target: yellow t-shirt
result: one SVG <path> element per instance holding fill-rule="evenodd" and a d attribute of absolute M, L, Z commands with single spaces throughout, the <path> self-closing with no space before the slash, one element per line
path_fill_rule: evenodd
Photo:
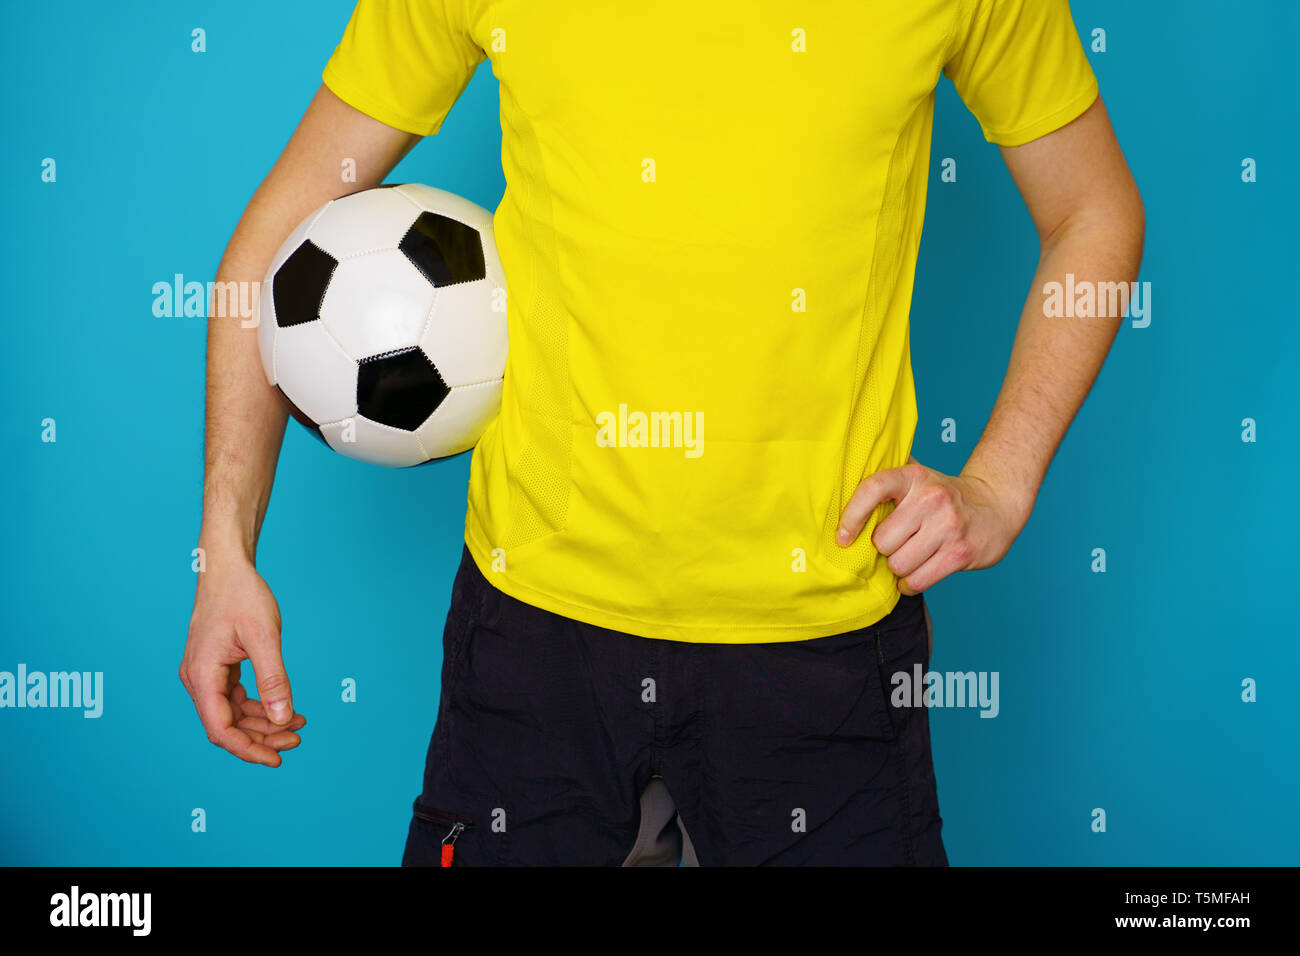
<path fill-rule="evenodd" d="M 642 636 L 698 642 L 775 642 L 820 637 L 870 625 L 899 600 L 895 577 L 869 541 L 883 506 L 851 548 L 834 543 L 839 515 L 863 476 L 907 462 L 917 417 L 909 351 L 909 304 L 924 213 L 935 86 L 945 72 L 992 142 L 1017 146 L 1064 126 L 1091 105 L 1099 92 L 1065 0 L 826 0 L 816 3 L 568 0 L 550 4 L 475 0 L 361 0 L 322 77 L 338 97 L 393 128 L 433 135 L 484 57 L 499 81 L 505 193 L 495 213 L 495 235 L 508 282 L 509 354 L 501 413 L 473 451 L 465 540 L 476 562 L 495 587 L 519 600 L 577 620 Z"/>

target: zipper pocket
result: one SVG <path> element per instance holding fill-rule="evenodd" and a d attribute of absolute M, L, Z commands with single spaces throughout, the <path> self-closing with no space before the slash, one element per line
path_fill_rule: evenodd
<path fill-rule="evenodd" d="M 455 843 L 464 830 L 472 826 L 472 818 L 428 806 L 416 801 L 413 805 L 413 812 L 415 817 L 431 824 L 449 827 L 441 842 L 441 855 L 440 862 L 442 867 L 450 867 L 453 861 Z"/>
<path fill-rule="evenodd" d="M 886 661 L 878 629 L 873 635 L 873 641 L 876 660 L 876 670 L 877 678 L 880 682 L 879 693 L 883 710 L 883 729 L 888 735 L 888 739 L 892 740 L 897 738 L 899 730 L 896 724 L 896 718 L 891 700 L 891 688 L 890 676 L 886 671 Z"/>

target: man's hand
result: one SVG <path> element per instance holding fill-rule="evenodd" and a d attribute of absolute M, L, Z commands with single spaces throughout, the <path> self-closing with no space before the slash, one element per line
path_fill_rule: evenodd
<path fill-rule="evenodd" d="M 301 741 L 297 732 L 307 723 L 303 715 L 294 714 L 290 687 L 281 656 L 279 608 L 269 588 L 250 563 L 235 560 L 228 566 L 202 572 L 179 677 L 191 696 L 210 741 L 245 761 L 276 767 L 281 764 L 280 752 L 298 746 Z M 249 659 L 255 671 L 260 700 L 249 698 L 240 681 L 240 664 Z"/>
<path fill-rule="evenodd" d="M 871 541 L 878 551 L 888 557 L 887 565 L 898 577 L 898 589 L 905 594 L 918 594 L 956 571 L 991 567 L 1004 557 L 1027 521 L 1028 509 L 996 490 L 986 479 L 970 474 L 953 477 L 931 470 L 910 457 L 906 466 L 874 473 L 860 484 L 842 515 L 836 543 L 845 547 L 855 542 L 873 511 L 888 499 L 897 506 L 875 529 Z"/>

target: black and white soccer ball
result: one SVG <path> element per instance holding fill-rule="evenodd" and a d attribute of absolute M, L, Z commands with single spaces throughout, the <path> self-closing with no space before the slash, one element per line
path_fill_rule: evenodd
<path fill-rule="evenodd" d="M 464 198 L 420 183 L 371 188 L 327 203 L 307 217 L 277 251 L 261 289 L 258 336 L 264 371 L 295 419 L 334 450 L 350 458 L 390 467 L 407 467 L 469 450 L 499 412 L 507 349 L 505 278 L 494 241 L 491 212 Z"/>

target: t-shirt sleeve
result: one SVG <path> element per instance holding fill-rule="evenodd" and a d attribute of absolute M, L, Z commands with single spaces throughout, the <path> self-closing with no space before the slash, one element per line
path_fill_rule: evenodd
<path fill-rule="evenodd" d="M 1003 146 L 1019 146 L 1062 127 L 1082 114 L 1098 97 L 1098 84 L 1075 27 L 1067 0 L 958 0 L 960 9 L 944 72 L 979 122 L 987 140 Z"/>
<path fill-rule="evenodd" d="M 322 81 L 335 95 L 358 110 L 394 128 L 423 136 L 434 135 L 486 55 L 467 33 L 462 0 L 358 0 L 342 38 L 323 70 Z"/>

